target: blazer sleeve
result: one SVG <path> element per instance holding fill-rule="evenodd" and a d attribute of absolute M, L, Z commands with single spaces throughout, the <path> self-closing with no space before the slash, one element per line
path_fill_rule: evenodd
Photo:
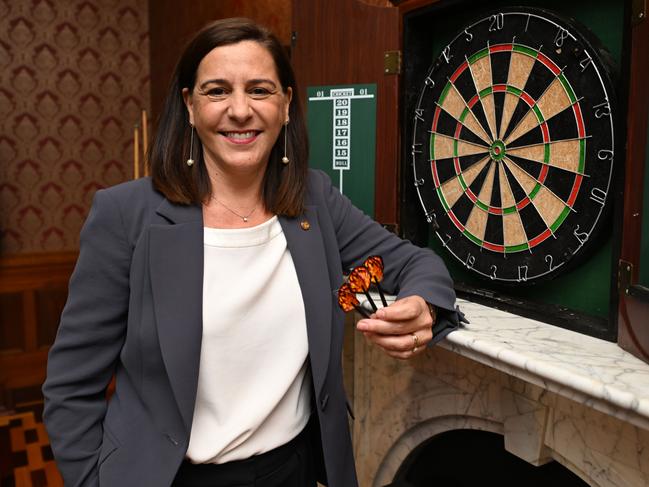
<path fill-rule="evenodd" d="M 49 353 L 46 380 L 42 389 L 45 399 L 44 420 L 57 464 L 67 487 L 98 485 L 97 464 L 103 436 L 103 421 L 106 410 L 106 390 L 114 371 L 116 362 L 125 339 L 129 294 L 129 272 L 132 250 L 127 240 L 118 206 L 109 192 L 101 190 L 96 193 L 89 215 L 81 231 L 79 257 L 70 281 L 68 299 L 63 311 L 55 341 Z"/>
<path fill-rule="evenodd" d="M 323 172 L 315 171 L 316 186 L 320 187 L 330 219 L 336 234 L 343 270 L 361 264 L 369 255 L 380 255 L 384 262 L 384 278 L 381 284 L 382 288 L 388 292 L 397 295 L 398 299 L 413 295 L 417 295 L 438 308 L 437 321 L 433 331 L 437 334 L 435 343 L 459 326 L 464 319 L 455 304 L 456 298 L 452 280 L 443 261 L 432 250 L 418 247 L 386 230 L 379 224 L 353 205 L 350 200 L 331 184 L 329 177 Z"/>

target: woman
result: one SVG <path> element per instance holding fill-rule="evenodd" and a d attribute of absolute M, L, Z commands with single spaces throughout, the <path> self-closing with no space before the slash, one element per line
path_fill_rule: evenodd
<path fill-rule="evenodd" d="M 242 486 L 314 486 L 316 479 L 332 487 L 356 486 L 341 368 L 343 314 L 336 305 L 333 293 L 343 281 L 342 271 L 376 253 L 385 259 L 384 288 L 399 295 L 396 302 L 357 324 L 359 330 L 393 357 L 408 358 L 421 352 L 431 338 L 435 305 L 438 322 L 458 326 L 451 280 L 439 258 L 394 236 L 359 211 L 333 187 L 325 174 L 307 170 L 307 136 L 293 72 L 283 49 L 273 34 L 245 19 L 226 19 L 209 25 L 188 44 L 177 66 L 150 155 L 152 176 L 98 191 L 81 234 L 80 256 L 70 283 L 69 296 L 49 359 L 44 418 L 65 486 Z M 115 392 L 107 403 L 104 394 L 113 374 L 116 378 Z"/>

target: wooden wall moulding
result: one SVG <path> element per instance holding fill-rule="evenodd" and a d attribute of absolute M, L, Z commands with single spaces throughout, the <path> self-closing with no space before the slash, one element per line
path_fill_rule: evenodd
<path fill-rule="evenodd" d="M 17 255 L 0 258 L 0 408 L 11 409 L 14 405 L 15 392 L 41 386 L 45 376 L 47 353 L 56 333 L 61 312 L 67 297 L 68 282 L 78 255 L 76 252 L 60 252 Z"/>
<path fill-rule="evenodd" d="M 14 290 L 21 290 L 27 287 L 38 287 L 45 282 L 63 280 L 67 283 L 78 256 L 78 252 L 71 251 L 67 252 L 57 252 L 26 254 L 2 257 L 0 259 L 0 293 L 8 292 Z"/>
<path fill-rule="evenodd" d="M 399 7 L 400 16 L 401 15 L 420 8 L 434 4 L 442 0 L 392 0 L 393 4 Z"/>

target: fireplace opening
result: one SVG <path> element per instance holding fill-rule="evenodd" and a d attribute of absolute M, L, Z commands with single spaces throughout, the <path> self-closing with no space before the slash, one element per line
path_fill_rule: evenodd
<path fill-rule="evenodd" d="M 408 456 L 398 470 L 393 482 L 385 487 L 428 487 L 432 486 L 455 487 L 472 487 L 483 485 L 538 487 L 552 485 L 564 487 L 589 487 L 583 480 L 558 462 L 553 461 L 541 466 L 535 466 L 506 451 L 504 447 L 504 437 L 496 433 L 474 430 L 454 430 L 439 434 L 415 448 Z"/>

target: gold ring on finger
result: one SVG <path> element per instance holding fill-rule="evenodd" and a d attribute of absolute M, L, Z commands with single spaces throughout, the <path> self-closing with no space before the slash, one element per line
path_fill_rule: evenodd
<path fill-rule="evenodd" d="M 418 350 L 419 340 L 418 336 L 414 332 L 410 334 L 413 340 L 413 347 L 412 352 L 413 354 Z"/>

